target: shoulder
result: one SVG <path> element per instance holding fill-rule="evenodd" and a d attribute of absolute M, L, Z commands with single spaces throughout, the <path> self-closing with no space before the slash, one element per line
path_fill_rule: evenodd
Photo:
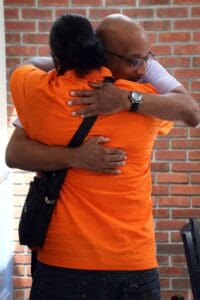
<path fill-rule="evenodd" d="M 150 60 L 147 65 L 147 69 L 145 77 L 140 81 L 145 82 L 147 82 L 152 84 L 158 91 L 161 94 L 169 93 L 170 92 L 182 84 L 174 78 L 158 61 L 154 60 Z"/>

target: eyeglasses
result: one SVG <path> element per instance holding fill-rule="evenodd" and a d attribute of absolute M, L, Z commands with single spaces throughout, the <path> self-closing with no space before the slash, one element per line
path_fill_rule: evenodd
<path fill-rule="evenodd" d="M 155 54 L 151 52 L 148 53 L 147 56 L 141 57 L 137 57 L 137 56 L 130 58 L 125 57 L 115 53 L 111 52 L 112 51 L 107 51 L 108 54 L 118 57 L 124 60 L 132 67 L 137 67 L 141 65 L 145 62 L 146 63 L 149 59 L 153 59 L 155 56 Z"/>

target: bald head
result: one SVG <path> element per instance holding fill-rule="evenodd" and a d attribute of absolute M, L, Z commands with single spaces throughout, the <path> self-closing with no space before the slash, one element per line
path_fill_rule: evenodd
<path fill-rule="evenodd" d="M 148 42 L 148 37 L 146 32 L 140 25 L 136 24 L 133 20 L 128 17 L 121 14 L 113 14 L 104 18 L 98 27 L 96 31 L 98 36 L 101 40 L 107 49 L 113 51 L 117 51 L 121 53 L 121 55 L 126 53 L 130 51 L 130 47 L 131 49 L 134 44 L 135 51 L 134 49 L 136 55 L 138 50 L 141 54 L 141 48 L 144 48 L 143 45 L 145 46 Z"/>

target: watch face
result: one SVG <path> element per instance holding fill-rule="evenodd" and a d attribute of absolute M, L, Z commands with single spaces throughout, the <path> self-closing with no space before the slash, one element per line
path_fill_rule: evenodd
<path fill-rule="evenodd" d="M 131 93 L 130 91 L 129 98 L 131 102 L 131 106 L 130 111 L 134 111 L 135 112 L 137 111 L 140 104 L 142 100 L 143 95 L 142 94 L 138 92 L 132 91 Z"/>

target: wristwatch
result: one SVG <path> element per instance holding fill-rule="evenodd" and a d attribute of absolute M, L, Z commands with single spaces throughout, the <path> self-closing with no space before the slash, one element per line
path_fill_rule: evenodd
<path fill-rule="evenodd" d="M 135 91 L 131 91 L 128 96 L 128 98 L 131 102 L 131 106 L 129 110 L 129 111 L 136 112 L 138 110 L 139 106 L 142 102 L 143 96 L 141 93 Z"/>

